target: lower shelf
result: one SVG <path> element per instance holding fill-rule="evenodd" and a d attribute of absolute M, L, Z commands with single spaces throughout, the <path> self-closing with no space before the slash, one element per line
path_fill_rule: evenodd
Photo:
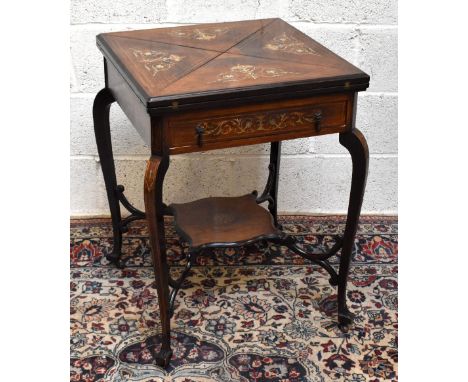
<path fill-rule="evenodd" d="M 282 232 L 275 227 L 272 215 L 265 209 L 257 204 L 255 194 L 249 194 L 238 197 L 212 197 L 181 204 L 172 204 L 168 207 L 173 211 L 176 231 L 193 248 L 238 246 L 264 239 L 279 238 Z"/>

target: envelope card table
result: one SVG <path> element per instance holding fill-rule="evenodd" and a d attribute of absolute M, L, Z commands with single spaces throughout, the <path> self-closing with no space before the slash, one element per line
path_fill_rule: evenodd
<path fill-rule="evenodd" d="M 95 97 L 93 112 L 96 140 L 112 218 L 113 234 L 113 252 L 107 258 L 121 267 L 125 265 L 121 257 L 122 237 L 133 220 L 146 219 L 148 223 L 161 320 L 162 342 L 160 351 L 154 355 L 159 365 L 166 367 L 171 357 L 170 338 L 170 322 L 177 293 L 196 256 L 204 249 L 247 245 L 260 240 L 286 246 L 292 251 L 325 268 L 330 275 L 330 283 L 338 288 L 338 325 L 345 331 L 353 321 L 346 303 L 346 286 L 353 246 L 365 188 L 368 164 L 368 149 L 364 136 L 355 126 L 357 93 L 368 88 L 370 76 L 279 18 L 258 20 L 106 33 L 97 36 L 97 44 L 104 57 L 105 86 Z M 337 133 L 340 142 L 352 156 L 352 178 L 347 220 L 343 236 L 327 252 L 309 251 L 282 230 L 277 217 L 278 181 L 282 141 Z M 163 183 L 171 155 L 256 144 L 271 143 L 268 179 L 264 191 L 236 197 L 213 197 L 168 206 L 163 201 Z M 145 211 L 138 210 L 126 198 L 123 186 L 117 184 L 112 148 L 109 121 L 109 107 L 116 101 L 151 150 L 143 180 Z M 170 275 L 166 258 L 164 218 L 172 214 L 176 230 L 189 247 L 187 267 L 179 279 L 175 280 Z M 338 271 L 331 266 L 327 259 L 341 251 Z M 121 205 L 130 213 L 126 218 L 121 216 Z"/>

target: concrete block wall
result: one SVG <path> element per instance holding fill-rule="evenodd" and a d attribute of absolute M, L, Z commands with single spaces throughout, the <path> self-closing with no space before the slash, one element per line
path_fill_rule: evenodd
<path fill-rule="evenodd" d="M 94 140 L 91 110 L 94 96 L 103 86 L 102 57 L 95 44 L 95 36 L 100 32 L 173 26 L 207 22 L 215 22 L 274 17 L 280 17 L 370 74 L 372 82 L 367 92 L 359 94 L 357 124 L 367 137 L 371 156 L 367 189 L 362 213 L 383 214 L 397 214 L 397 0 L 189 0 L 71 0 L 71 6 L 71 176 L 71 216 L 109 215 L 103 181 Z M 280 176 L 279 211 L 290 213 L 345 213 L 349 194 L 351 169 L 350 157 L 339 144 L 337 136 L 288 141 L 284 143 Z M 262 190 L 267 176 L 268 144 L 176 156 L 171 161 L 164 188 L 166 202 L 180 202 L 213 195 L 239 195 L 256 189 Z M 143 174 L 149 151 L 118 106 L 111 106 L 111 122 L 118 179 L 126 188 L 128 197 L 138 208 L 143 208 Z"/>

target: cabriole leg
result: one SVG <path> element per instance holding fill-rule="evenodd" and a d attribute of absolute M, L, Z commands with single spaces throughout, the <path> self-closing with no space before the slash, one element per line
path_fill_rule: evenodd
<path fill-rule="evenodd" d="M 93 106 L 93 116 L 95 137 L 106 189 L 107 196 L 112 219 L 113 237 L 113 249 L 112 253 L 107 255 L 107 259 L 120 267 L 124 267 L 121 260 L 122 234 L 120 227 L 121 219 L 120 205 L 116 194 L 117 184 L 114 161 L 113 157 L 109 117 L 110 106 L 115 100 L 108 88 L 104 88 L 96 95 Z"/>
<path fill-rule="evenodd" d="M 281 151 L 281 141 L 277 142 L 271 142 L 270 155 L 270 166 L 273 166 L 271 173 L 273 179 L 271 188 L 270 193 L 272 200 L 268 204 L 268 208 L 274 219 L 275 226 L 279 226 L 278 222 L 277 211 L 278 204 L 277 200 L 278 194 L 278 188 L 279 174 Z"/>
<path fill-rule="evenodd" d="M 147 164 L 144 182 L 144 197 L 146 213 L 150 236 L 150 241 L 159 303 L 162 335 L 162 346 L 159 354 L 154 354 L 156 362 L 159 366 L 166 367 L 170 360 L 172 353 L 170 346 L 170 322 L 169 299 L 169 269 L 167 264 L 166 255 L 162 193 L 163 180 L 168 167 L 169 162 L 168 157 L 153 156 L 148 160 Z"/>
<path fill-rule="evenodd" d="M 281 140 L 276 142 L 271 142 L 269 170 L 269 174 L 265 188 L 261 196 L 257 197 L 257 203 L 262 203 L 268 200 L 268 209 L 273 216 L 275 227 L 282 229 L 278 223 L 277 210 L 278 183 L 279 177 L 280 160 L 281 152 Z"/>
<path fill-rule="evenodd" d="M 353 129 L 352 131 L 340 134 L 339 141 L 349 152 L 352 158 L 352 179 L 347 219 L 343 240 L 339 269 L 338 292 L 338 320 L 340 328 L 346 332 L 352 322 L 352 315 L 347 307 L 346 300 L 346 289 L 349 270 L 353 247 L 359 219 L 367 178 L 369 155 L 367 143 L 363 134 L 358 129 Z"/>

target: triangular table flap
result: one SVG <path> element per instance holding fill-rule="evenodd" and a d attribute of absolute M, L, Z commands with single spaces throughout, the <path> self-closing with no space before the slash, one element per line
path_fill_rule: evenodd
<path fill-rule="evenodd" d="M 195 48 L 224 52 L 244 39 L 277 19 L 261 19 L 257 20 L 230 22 L 196 25 L 190 25 L 178 27 L 148 29 L 144 30 L 118 32 L 108 33 L 107 36 L 123 37 L 164 43 Z"/>
<path fill-rule="evenodd" d="M 349 69 L 352 71 L 357 68 L 297 29 L 280 19 L 276 20 L 250 36 L 230 49 L 227 53 L 241 54 L 249 56 L 282 60 L 307 64 L 321 65 L 329 67 L 331 66 L 343 69 Z"/>
<path fill-rule="evenodd" d="M 327 78 L 328 77 L 341 76 L 342 70 L 332 67 L 327 67 L 316 65 L 308 65 L 278 60 L 274 60 L 227 53 L 224 53 L 173 83 L 161 91 L 158 95 L 163 96 L 177 94 L 187 94 L 208 91 L 221 91 L 231 88 L 238 88 L 270 84 L 283 84 L 283 83 Z"/>
<path fill-rule="evenodd" d="M 219 52 L 198 49 L 149 41 L 131 39 L 120 37 L 116 37 L 106 34 L 101 37 L 108 45 L 114 53 L 117 65 L 123 67 L 134 79 L 146 94 L 147 97 L 158 95 L 162 89 L 183 77 L 220 54 Z"/>

